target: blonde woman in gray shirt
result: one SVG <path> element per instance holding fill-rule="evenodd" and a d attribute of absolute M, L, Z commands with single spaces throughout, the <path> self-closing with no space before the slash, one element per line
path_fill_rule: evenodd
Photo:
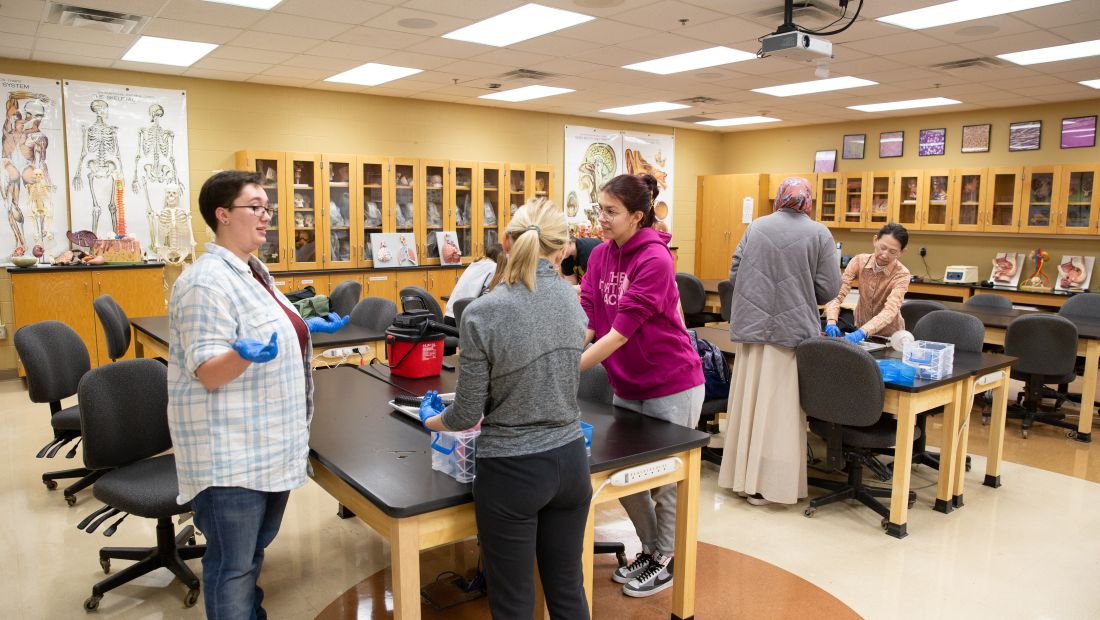
<path fill-rule="evenodd" d="M 587 320 L 572 286 L 560 278 L 556 269 L 569 236 L 562 210 L 542 197 L 528 202 L 512 218 L 501 239 L 509 260 L 499 284 L 489 293 L 471 302 L 462 315 L 460 346 L 460 371 L 454 403 L 443 410 L 436 394 L 428 392 L 420 413 L 428 429 L 457 431 L 473 427 L 481 420 L 474 488 L 475 512 L 487 577 L 490 608 L 494 618 L 531 618 L 534 610 L 534 566 L 536 561 L 551 618 L 575 620 L 589 617 L 583 582 L 581 554 L 591 495 L 588 460 L 579 423 L 580 414 L 576 399 Z"/>

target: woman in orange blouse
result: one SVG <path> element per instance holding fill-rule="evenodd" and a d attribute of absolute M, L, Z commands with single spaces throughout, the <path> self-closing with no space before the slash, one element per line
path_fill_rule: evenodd
<path fill-rule="evenodd" d="M 859 298 L 854 314 L 858 329 L 843 337 L 852 342 L 859 342 L 868 336 L 876 334 L 887 336 L 906 327 L 900 311 L 911 277 L 910 271 L 898 260 L 908 244 L 908 232 L 901 224 L 891 223 L 882 227 L 873 238 L 874 253 L 858 254 L 850 261 L 843 274 L 842 285 L 837 297 L 826 305 L 826 335 L 836 337 L 843 336 L 836 324 L 840 308 L 854 281 L 859 281 Z"/>

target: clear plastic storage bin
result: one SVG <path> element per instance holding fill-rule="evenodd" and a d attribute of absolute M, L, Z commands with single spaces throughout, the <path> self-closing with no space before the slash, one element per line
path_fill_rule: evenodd
<path fill-rule="evenodd" d="M 480 433 L 480 428 L 457 432 L 432 432 L 431 452 L 432 456 L 432 468 L 453 477 L 459 482 L 466 483 L 474 480 L 476 473 L 475 455 L 476 449 L 476 440 Z"/>
<path fill-rule="evenodd" d="M 918 340 L 913 342 L 905 342 L 902 361 L 916 369 L 917 378 L 927 380 L 936 380 L 941 379 L 951 373 L 953 368 L 954 344 Z"/>

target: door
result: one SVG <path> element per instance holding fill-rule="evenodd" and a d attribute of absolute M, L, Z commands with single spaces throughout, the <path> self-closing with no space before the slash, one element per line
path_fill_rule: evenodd
<path fill-rule="evenodd" d="M 868 202 L 864 211 L 864 226 L 869 228 L 878 229 L 890 222 L 890 198 L 894 189 L 894 175 L 889 172 L 874 172 L 868 174 Z"/>
<path fill-rule="evenodd" d="M 354 223 L 356 235 L 354 241 L 356 247 L 353 251 L 356 258 L 356 266 L 361 268 L 373 266 L 371 235 L 386 232 L 392 232 L 394 228 L 395 208 L 390 198 L 393 194 L 392 187 L 393 177 L 391 167 L 387 159 L 383 157 L 359 157 L 356 166 L 359 185 L 357 204 L 359 208 L 354 215 Z"/>
<path fill-rule="evenodd" d="M 1060 214 L 1057 232 L 1064 234 L 1089 234 L 1094 232 L 1100 219 L 1100 199 L 1094 190 L 1097 175 L 1100 171 L 1100 166 L 1096 165 L 1063 165 L 1057 198 Z"/>
<path fill-rule="evenodd" d="M 449 170 L 451 194 L 445 229 L 454 232 L 456 243 L 462 263 L 469 263 L 475 254 L 475 242 L 473 221 L 475 213 L 475 179 L 477 166 L 475 162 L 451 161 Z M 451 251 L 444 247 L 444 253 Z"/>
<path fill-rule="evenodd" d="M 1021 189 L 1021 198 L 1023 218 L 1020 224 L 1020 232 L 1033 233 L 1055 233 L 1057 226 L 1056 215 L 1057 210 L 1055 201 L 1056 191 L 1060 184 L 1060 168 L 1055 166 L 1034 166 L 1025 168 L 1023 185 Z"/>
<path fill-rule="evenodd" d="M 840 210 L 839 221 L 839 226 L 843 228 L 857 228 L 863 225 L 869 201 L 869 192 L 867 175 L 860 173 L 843 174 L 842 181 L 842 196 L 839 206 Z"/>
<path fill-rule="evenodd" d="M 164 290 L 163 269 L 157 268 L 144 268 L 140 269 L 112 269 L 93 272 L 92 276 L 94 297 L 106 294 L 111 296 L 129 317 L 154 316 L 163 316 L 167 314 Z M 96 342 L 99 365 L 111 362 L 102 327 L 97 318 L 95 325 L 96 329 Z M 133 343 L 124 357 L 133 358 Z"/>
<path fill-rule="evenodd" d="M 388 299 L 396 304 L 398 303 L 395 284 L 395 274 L 391 271 L 374 271 L 363 274 L 363 278 L 362 297 L 378 297 Z"/>
<path fill-rule="evenodd" d="M 1016 167 L 990 168 L 987 173 L 987 179 L 985 231 L 989 232 L 1006 233 L 1017 232 L 1019 228 L 1021 192 L 1023 177 L 1022 168 Z"/>
<path fill-rule="evenodd" d="M 528 181 L 527 166 L 524 164 L 508 164 L 507 169 L 507 190 L 506 199 L 508 206 L 503 219 L 502 226 L 506 227 L 512 216 L 518 208 L 524 205 L 527 199 L 528 193 Z"/>
<path fill-rule="evenodd" d="M 285 153 L 268 151 L 241 151 L 236 154 L 236 165 L 237 169 L 259 172 L 262 177 L 262 186 L 267 194 L 269 205 L 275 212 L 266 229 L 266 239 L 257 252 L 259 259 L 264 262 L 270 271 L 286 271 L 289 267 L 288 255 L 289 240 L 287 228 L 283 223 L 288 217 L 293 222 L 292 205 L 283 199 L 286 194 L 285 183 L 286 160 Z"/>
<path fill-rule="evenodd" d="M 915 229 L 920 221 L 920 205 L 923 199 L 924 188 L 922 183 L 923 175 L 922 171 L 897 171 L 895 175 L 895 183 L 891 211 L 893 215 L 893 221 L 909 228 Z"/>
<path fill-rule="evenodd" d="M 353 250 L 359 235 L 358 227 L 352 224 L 360 208 L 357 204 L 361 195 L 356 189 L 360 184 L 356 176 L 359 172 L 355 155 L 322 155 L 322 201 L 319 235 L 323 264 L 326 269 L 342 269 L 356 267 L 356 256 Z"/>
<path fill-rule="evenodd" d="M 93 291 L 91 273 L 84 271 L 30 272 L 12 272 L 12 294 L 15 318 L 15 329 L 41 320 L 56 320 L 67 324 L 80 336 L 88 350 L 91 364 L 97 366 L 98 356 L 97 336 L 99 331 L 98 320 L 92 308 Z M 150 269 L 158 274 L 160 270 Z M 152 314 L 165 314 L 161 312 Z"/>
<path fill-rule="evenodd" d="M 291 279 L 291 290 L 301 290 L 308 286 L 312 286 L 317 295 L 323 295 L 327 296 L 331 291 L 330 276 L 323 274 L 312 274 L 310 275 L 297 276 Z"/>
<path fill-rule="evenodd" d="M 477 240 L 477 248 L 474 253 L 478 256 L 483 255 L 489 247 L 500 242 L 500 235 L 503 230 L 502 220 L 505 216 L 504 202 L 505 198 L 504 186 L 505 168 L 503 164 L 483 162 L 479 164 L 478 185 L 476 189 L 480 194 L 480 200 L 475 200 L 473 217 L 475 236 Z"/>
<path fill-rule="evenodd" d="M 556 199 L 556 193 L 554 190 L 555 175 L 552 167 L 545 165 L 530 165 L 529 175 L 533 182 L 529 192 L 529 198 L 540 197 L 544 197 L 552 200 L 561 207 L 560 199 Z"/>
<path fill-rule="evenodd" d="M 402 312 L 402 304 L 400 298 L 400 291 L 406 287 L 411 286 L 416 286 L 424 289 L 428 289 L 427 276 L 427 270 L 421 269 L 414 269 L 412 270 L 398 270 L 394 272 L 395 290 L 395 303 L 397 304 L 398 312 Z"/>
<path fill-rule="evenodd" d="M 319 233 L 321 228 L 322 176 L 321 157 L 317 154 L 295 153 L 287 153 L 287 160 L 291 178 L 285 180 L 285 194 L 291 198 L 291 211 L 283 226 L 288 228 L 291 246 L 288 250 L 288 261 L 290 270 L 309 270 L 322 268 L 323 249 Z"/>
<path fill-rule="evenodd" d="M 439 238 L 445 230 L 454 230 L 445 227 L 445 222 L 449 219 L 450 201 L 450 176 L 447 160 L 420 160 L 420 178 L 424 181 L 421 187 L 420 201 L 424 206 L 423 228 L 424 232 L 423 243 L 424 251 L 420 261 L 420 265 L 440 265 L 440 249 Z"/>
<path fill-rule="evenodd" d="M 728 264 L 723 265 L 723 260 L 719 259 L 728 251 L 731 236 L 730 225 L 731 213 L 733 209 L 733 175 L 710 175 L 698 177 L 698 204 L 696 257 L 695 274 L 700 278 L 720 278 L 728 276 Z"/>
<path fill-rule="evenodd" d="M 836 227 L 841 221 L 840 211 L 841 207 L 841 173 L 818 173 L 817 186 L 817 198 L 815 206 L 815 219 L 829 227 Z"/>
<path fill-rule="evenodd" d="M 985 221 L 983 200 L 986 181 L 986 170 L 981 168 L 953 170 L 954 185 L 951 197 L 951 214 L 949 220 L 949 229 L 955 231 L 962 231 L 975 232 L 983 230 Z"/>
<path fill-rule="evenodd" d="M 944 231 L 948 229 L 949 223 L 949 199 L 954 188 L 953 179 L 949 170 L 940 169 L 926 170 L 923 180 L 923 190 L 920 195 L 918 210 L 921 214 L 919 228 L 923 230 L 931 230 Z"/>

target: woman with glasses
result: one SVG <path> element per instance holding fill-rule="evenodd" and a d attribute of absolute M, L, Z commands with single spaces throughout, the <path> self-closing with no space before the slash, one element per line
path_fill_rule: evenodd
<path fill-rule="evenodd" d="M 842 285 L 837 296 L 826 305 L 826 335 L 836 337 L 844 335 L 836 324 L 841 305 L 855 281 L 859 282 L 859 299 L 854 313 L 857 330 L 843 336 L 849 341 L 858 343 L 870 335 L 888 336 L 905 327 L 900 310 L 911 279 L 910 271 L 898 260 L 908 244 L 908 232 L 901 224 L 891 223 L 882 227 L 873 238 L 873 252 L 856 255 L 849 263 L 843 274 Z"/>
<path fill-rule="evenodd" d="M 700 358 L 690 339 L 681 316 L 674 261 L 668 246 L 671 234 L 655 230 L 654 201 L 658 193 L 658 183 L 653 175 L 618 175 L 603 187 L 599 197 L 598 221 L 608 242 L 597 245 L 589 256 L 587 270 L 581 282 L 581 304 L 588 317 L 587 341 L 596 340 L 581 356 L 581 371 L 603 362 L 614 392 L 614 404 L 641 414 L 691 428 L 697 425 L 704 397 L 704 380 Z M 611 578 L 622 585 L 624 594 L 634 597 L 648 597 L 672 586 L 676 521 L 676 484 L 669 484 L 620 499 L 642 543 L 642 551 L 630 565 L 616 569 Z"/>
<path fill-rule="evenodd" d="M 209 543 L 203 559 L 203 593 L 208 618 L 264 618 L 262 590 L 256 585 L 265 550 L 278 531 L 290 490 L 305 485 L 308 453 L 308 429 L 312 413 L 311 346 L 309 332 L 335 332 L 348 321 L 333 314 L 303 320 L 293 305 L 273 285 L 273 278 L 254 253 L 264 242 L 273 214 L 259 173 L 223 170 L 206 181 L 198 197 L 200 214 L 215 234 L 215 241 L 205 245 L 205 252 L 175 281 L 169 305 L 169 423 L 175 454 L 180 504 L 191 503 L 197 525 Z"/>

